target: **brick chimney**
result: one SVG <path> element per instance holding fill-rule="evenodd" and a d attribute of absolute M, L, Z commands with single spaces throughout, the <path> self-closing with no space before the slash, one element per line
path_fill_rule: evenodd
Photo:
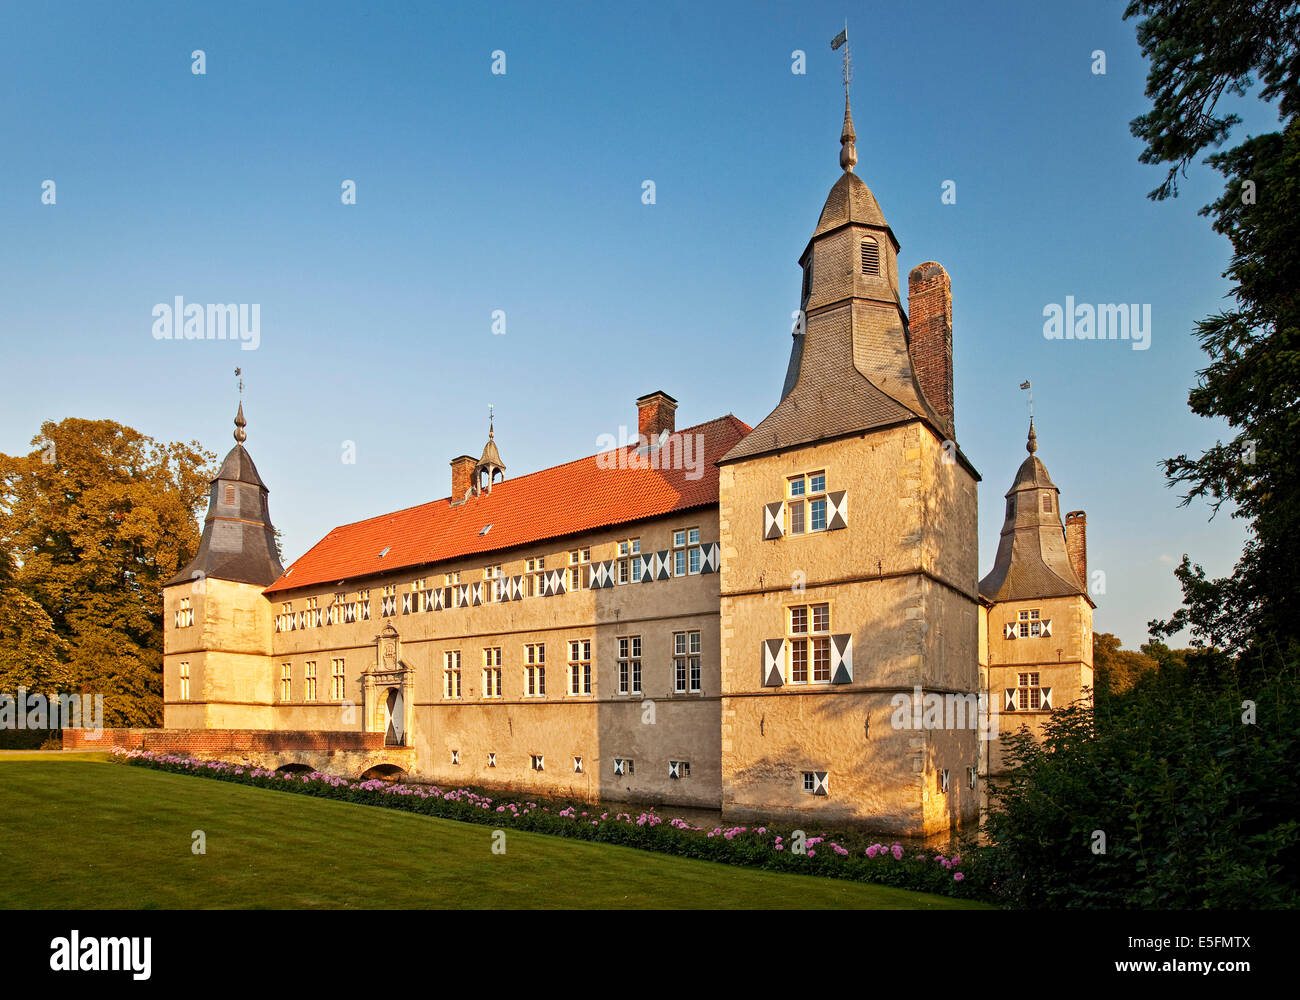
<path fill-rule="evenodd" d="M 1069 559 L 1085 590 L 1088 590 L 1087 564 L 1086 513 L 1080 510 L 1068 512 L 1065 517 L 1066 548 Z"/>
<path fill-rule="evenodd" d="M 451 502 L 455 504 L 463 502 L 473 483 L 475 468 L 477 464 L 477 460 L 471 456 L 463 455 L 451 460 L 450 464 L 452 472 Z"/>
<path fill-rule="evenodd" d="M 638 409 L 638 428 L 640 436 L 650 444 L 656 443 L 661 433 L 666 430 L 671 434 L 675 429 L 675 412 L 677 405 L 677 400 L 662 391 L 656 391 L 638 398 L 636 402 Z"/>
<path fill-rule="evenodd" d="M 952 332 L 952 305 L 949 275 L 941 265 L 933 261 L 920 264 L 909 272 L 909 325 L 911 358 L 921 391 L 931 406 L 946 423 L 948 431 L 953 432 L 954 418 Z"/>

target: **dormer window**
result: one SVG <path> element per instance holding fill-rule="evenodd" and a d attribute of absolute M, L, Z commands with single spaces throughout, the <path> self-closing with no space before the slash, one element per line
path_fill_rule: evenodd
<path fill-rule="evenodd" d="M 880 254 L 879 245 L 873 237 L 866 237 L 861 242 L 861 272 L 866 275 L 880 275 Z"/>

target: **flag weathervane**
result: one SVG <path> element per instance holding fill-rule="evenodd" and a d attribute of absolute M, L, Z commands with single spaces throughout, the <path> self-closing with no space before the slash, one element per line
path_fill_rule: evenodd
<path fill-rule="evenodd" d="M 1033 418 L 1033 399 L 1031 382 L 1027 380 L 1020 383 L 1019 389 L 1029 392 L 1028 402 L 1029 408 L 1029 414 L 1031 422 Z"/>
<path fill-rule="evenodd" d="M 239 367 L 235 367 L 234 372 L 238 379 L 238 386 L 239 394 L 242 400 L 242 392 L 243 388 L 242 377 L 242 369 Z"/>
<path fill-rule="evenodd" d="M 848 46 L 847 31 L 847 19 L 844 28 L 831 42 L 832 51 L 844 47 L 843 66 L 843 82 L 846 89 L 846 97 L 851 79 L 852 71 L 851 66 L 850 51 Z"/>

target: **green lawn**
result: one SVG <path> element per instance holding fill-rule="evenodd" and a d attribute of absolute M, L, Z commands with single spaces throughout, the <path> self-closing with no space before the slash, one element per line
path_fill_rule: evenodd
<path fill-rule="evenodd" d="M 699 908 L 974 908 L 975 903 L 833 879 L 772 873 L 530 833 L 508 831 L 504 856 L 491 853 L 492 828 L 120 765 L 70 760 L 30 759 L 0 756 L 0 866 L 10 875 L 0 882 L 0 908 Z M 207 855 L 193 855 L 191 836 L 196 829 L 205 832 Z"/>

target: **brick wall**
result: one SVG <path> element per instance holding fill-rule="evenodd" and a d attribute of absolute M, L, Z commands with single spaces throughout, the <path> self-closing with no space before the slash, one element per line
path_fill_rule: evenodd
<path fill-rule="evenodd" d="M 939 416 L 947 422 L 947 431 L 953 432 L 954 416 L 952 338 L 952 302 L 949 276 L 943 267 L 935 262 L 926 262 L 912 269 L 909 275 L 909 316 L 910 348 L 913 364 L 922 393 Z"/>
<path fill-rule="evenodd" d="M 1065 521 L 1066 547 L 1070 562 L 1085 589 L 1088 588 L 1087 565 L 1086 516 L 1085 511 L 1073 511 L 1066 514 Z"/>
<path fill-rule="evenodd" d="M 106 750 L 112 747 L 182 753 L 329 751 L 334 750 L 382 750 L 384 746 L 384 733 L 358 732 L 236 730 L 228 729 L 182 730 L 104 729 L 97 740 L 90 731 L 69 729 L 63 731 L 63 747 L 67 750 Z"/>
<path fill-rule="evenodd" d="M 655 392 L 637 399 L 638 413 L 638 430 L 642 438 L 649 442 L 656 442 L 663 431 L 675 432 L 675 412 L 678 402 L 663 392 Z"/>

